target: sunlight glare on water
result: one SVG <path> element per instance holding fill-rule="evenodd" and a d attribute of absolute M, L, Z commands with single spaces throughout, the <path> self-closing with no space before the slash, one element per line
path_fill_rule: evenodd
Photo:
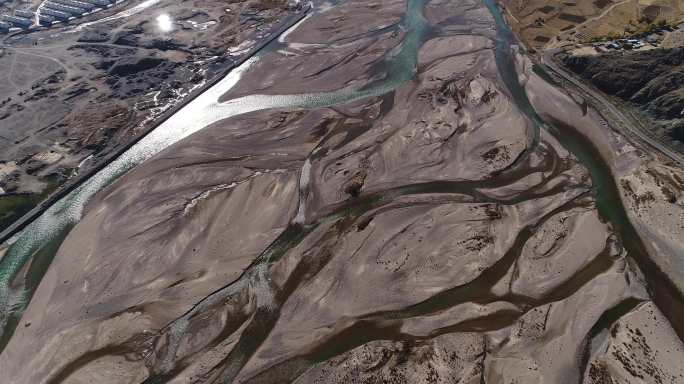
<path fill-rule="evenodd" d="M 172 18 L 167 14 L 162 14 L 156 17 L 157 25 L 158 27 L 161 32 L 169 32 L 173 30 L 173 26 L 174 22 Z"/>
<path fill-rule="evenodd" d="M 7 251 L 0 260 L 0 337 L 4 333 L 11 310 L 10 285 L 12 280 L 31 257 L 52 241 L 63 237 L 82 217 L 85 206 L 92 196 L 136 165 L 141 163 L 177 142 L 209 125 L 231 117 L 259 110 L 275 108 L 318 108 L 351 102 L 369 97 L 382 95 L 396 88 L 414 76 L 417 50 L 427 31 L 421 11 L 425 0 L 410 0 L 404 27 L 409 31 L 400 49 L 395 51 L 388 63 L 389 78 L 363 89 L 350 86 L 332 92 L 276 95 L 252 94 L 223 102 L 219 101 L 221 96 L 234 86 L 246 71 L 260 59 L 254 56 L 232 71 L 218 83 L 201 94 L 139 141 L 123 154 L 45 211 L 41 216 L 30 224 L 10 241 L 0 245 L 0 250 Z M 168 15 L 163 14 L 155 18 L 161 31 L 173 29 L 173 19 Z M 137 7 L 153 5 L 160 0 L 147 0 Z M 17 308 L 19 314 L 24 308 Z"/>

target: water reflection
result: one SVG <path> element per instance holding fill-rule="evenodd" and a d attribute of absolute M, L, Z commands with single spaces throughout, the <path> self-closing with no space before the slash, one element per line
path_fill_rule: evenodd
<path fill-rule="evenodd" d="M 167 14 L 162 14 L 158 16 L 157 16 L 156 20 L 158 29 L 162 32 L 169 32 L 173 30 L 174 22 L 172 18 Z"/>
<path fill-rule="evenodd" d="M 392 53 L 387 62 L 389 75 L 382 81 L 360 89 L 349 87 L 332 92 L 288 95 L 251 95 L 219 103 L 219 98 L 234 86 L 240 78 L 260 57 L 256 56 L 248 60 L 218 83 L 200 95 L 134 145 L 126 152 L 51 207 L 10 241 L 0 247 L 0 253 L 6 246 L 6 253 L 0 261 L 0 352 L 9 339 L 16 324 L 8 323 L 11 318 L 19 319 L 32 294 L 35 287 L 24 287 L 23 292 L 11 292 L 12 282 L 29 259 L 40 253 L 50 244 L 57 244 L 50 256 L 54 256 L 59 243 L 81 218 L 86 204 L 94 194 L 136 165 L 150 158 L 169 146 L 218 121 L 242 114 L 259 110 L 275 108 L 316 108 L 351 102 L 365 98 L 384 94 L 394 89 L 414 76 L 418 48 L 429 32 L 426 22 L 422 15 L 425 0 L 410 0 L 401 27 L 407 30 L 406 36 L 400 48 Z M 156 18 L 159 25 L 173 25 L 173 21 L 168 15 Z M 159 0 L 148 0 L 140 5 L 151 5 Z M 12 301 L 20 304 L 12 307 Z M 12 300 L 18 295 L 18 300 Z"/>

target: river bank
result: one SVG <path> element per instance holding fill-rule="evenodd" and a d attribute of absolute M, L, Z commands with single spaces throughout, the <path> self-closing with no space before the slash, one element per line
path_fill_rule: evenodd
<path fill-rule="evenodd" d="M 0 243 L 4 243 L 36 218 L 49 207 L 67 195 L 85 181 L 107 166 L 113 160 L 120 156 L 143 138 L 162 124 L 168 119 L 191 102 L 198 96 L 218 83 L 229 73 L 257 54 L 286 30 L 304 18 L 310 9 L 306 8 L 298 14 L 287 18 L 280 25 L 257 42 L 256 46 L 252 48 L 247 52 L 241 55 L 210 78 L 180 101 L 169 108 L 156 118 L 154 124 L 146 124 L 144 130 L 138 134 L 131 140 L 106 157 L 99 161 L 97 165 L 91 167 L 61 187 L 19 219 L 0 232 Z"/>
<path fill-rule="evenodd" d="M 284 0 L 254 10 L 261 0 L 251 0 L 225 7 L 206 0 L 194 0 L 183 7 L 165 0 L 131 2 L 126 10 L 108 9 L 89 22 L 75 21 L 50 30 L 37 29 L 5 37 L 0 52 L 0 66 L 8 75 L 0 81 L 0 91 L 4 96 L 0 109 L 0 200 L 13 200 L 25 196 L 18 209 L 34 208 L 55 185 L 64 187 L 60 195 L 67 193 L 85 176 L 90 175 L 114 159 L 153 128 L 155 119 L 163 120 L 180 105 L 187 104 L 187 97 L 194 98 L 206 82 L 215 83 L 261 40 L 280 26 L 280 21 L 296 11 L 286 7 Z M 0 226 L 3 242 L 17 228 L 6 228 L 13 220 Z M 169 25 L 162 29 L 157 18 L 168 17 Z M 20 217 L 18 212 L 8 211 L 3 216 Z"/>
<path fill-rule="evenodd" d="M 3 256 L 0 260 L 0 324 L 3 330 L 0 340 L 0 351 L 4 348 L 17 325 L 25 304 L 19 304 L 10 309 L 10 283 L 31 256 L 40 256 L 39 267 L 26 270 L 26 283 L 20 285 L 19 290 L 23 296 L 19 301 L 24 303 L 30 300 L 54 254 L 78 217 L 78 212 L 75 217 L 66 210 L 81 210 L 90 196 L 99 190 L 109 178 L 118 176 L 132 166 L 127 159 L 121 157 L 141 142 L 149 139 L 149 134 L 161 127 L 172 117 L 192 103 L 207 90 L 221 82 L 225 82 L 232 70 L 251 59 L 286 30 L 304 18 L 309 9 L 305 8 L 302 13 L 288 18 L 274 31 L 261 40 L 252 48 L 224 70 L 225 76 L 214 77 L 192 95 L 162 114 L 157 123 L 149 126 L 147 133 L 138 136 L 126 144 L 106 162 L 99 163 L 67 185 L 61 188 L 7 229 L 1 233 L 3 240 L 2 246 Z M 118 161 L 118 168 L 113 175 L 102 171 Z"/>
<path fill-rule="evenodd" d="M 69 232 L 48 267 L 0 360 L 0 370 L 16 382 L 55 383 L 74 381 L 167 383 L 396 381 L 401 382 L 569 382 L 596 383 L 607 376 L 627 380 L 631 374 L 669 379 L 679 377 L 682 346 L 667 318 L 670 308 L 662 306 L 663 292 L 651 289 L 651 271 L 637 264 L 610 170 L 593 145 L 571 127 L 551 123 L 536 109 L 553 108 L 554 88 L 532 76 L 511 47 L 515 42 L 494 1 L 396 0 L 373 6 L 362 0 L 322 4 L 267 52 L 237 69 L 234 77 L 209 90 L 185 111 L 196 120 L 189 128 L 182 111 L 168 122 L 164 135 L 153 133 L 104 176 L 85 187 L 53 219 L 72 216 L 58 225 Z M 619 360 L 601 351 L 617 352 Z"/>

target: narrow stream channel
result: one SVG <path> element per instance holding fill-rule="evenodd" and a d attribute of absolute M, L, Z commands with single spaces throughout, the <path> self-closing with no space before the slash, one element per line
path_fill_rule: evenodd
<path fill-rule="evenodd" d="M 367 88 L 346 88 L 334 92 L 293 95 L 251 95 L 220 103 L 218 99 L 238 82 L 242 74 L 258 61 L 259 57 L 252 58 L 233 71 L 224 79 L 198 97 L 91 178 L 51 207 L 4 246 L 8 249 L 0 264 L 0 354 L 8 342 L 38 284 L 47 270 L 64 238 L 82 217 L 86 203 L 98 192 L 134 167 L 188 136 L 215 122 L 252 111 L 275 108 L 317 108 L 346 103 L 370 97 L 384 95 L 415 76 L 418 49 L 431 33 L 423 14 L 423 9 L 428 0 L 409 0 L 406 14 L 398 26 L 406 31 L 405 41 L 388 60 L 388 76 L 384 81 Z M 595 147 L 572 128 L 543 122 L 532 106 L 523 88 L 519 83 L 511 46 L 516 43 L 514 36 L 506 24 L 495 0 L 482 0 L 494 17 L 497 29 L 496 60 L 500 74 L 516 105 L 535 125 L 531 146 L 535 146 L 539 141 L 539 129 L 546 129 L 582 162 L 589 171 L 595 188 L 597 204 L 601 216 L 612 224 L 619 234 L 630 257 L 634 258 L 646 275 L 655 302 L 666 315 L 679 335 L 682 336 L 682 299 L 672 284 L 648 257 L 645 248 L 628 219 L 609 167 L 604 163 Z M 20 289 L 10 289 L 29 260 L 34 260 Z M 230 367 L 224 376 L 233 377 Z M 249 356 L 247 352 L 240 354 L 243 360 Z M 243 362 L 236 362 L 235 368 L 239 368 Z"/>
<path fill-rule="evenodd" d="M 314 228 L 295 226 L 288 228 L 245 273 L 239 280 L 214 293 L 168 327 L 170 341 L 160 359 L 169 364 L 147 379 L 144 384 L 158 384 L 168 382 L 173 375 L 175 369 L 170 359 L 174 355 L 192 317 L 202 313 L 212 306 L 245 289 L 260 292 L 271 299 L 265 302 L 257 302 L 257 307 L 251 318 L 255 320 L 248 324 L 228 356 L 224 360 L 224 367 L 218 375 L 221 382 L 231 382 L 253 355 L 271 331 L 280 314 L 280 308 L 291 292 L 286 288 L 280 291 L 269 286 L 265 268 L 289 249 L 293 247 Z M 618 230 L 621 237 L 631 239 L 625 243 L 630 256 L 641 254 L 643 246 L 639 246 L 620 202 L 619 195 L 608 166 L 601 159 L 598 152 L 591 143 L 572 128 L 546 124 L 536 112 L 519 82 L 512 47 L 516 42 L 494 0 L 483 0 L 494 17 L 497 26 L 496 61 L 500 74 L 516 105 L 534 125 L 530 147 L 534 148 L 539 143 L 540 129 L 546 129 L 568 148 L 588 169 L 592 178 L 600 214 Z M 277 381 L 293 380 L 310 365 L 343 353 L 370 341 L 382 339 L 389 340 L 401 338 L 400 332 L 387 325 L 378 327 L 374 320 L 375 314 L 367 320 L 363 320 L 314 350 L 308 356 L 292 359 L 279 364 L 254 380 L 268 382 L 277 377 Z M 482 283 L 482 290 L 471 284 L 448 291 L 409 310 L 381 314 L 386 324 L 394 317 L 417 316 L 424 312 L 429 314 L 437 308 L 450 307 L 460 298 L 476 295 L 504 275 L 531 234 L 529 229 L 522 232 L 511 252 L 502 258 L 502 262 L 489 270 L 475 283 Z M 344 214 L 328 216 L 328 220 L 334 217 L 343 218 L 350 222 L 375 206 L 381 205 L 380 200 L 394 196 L 392 192 L 386 191 L 376 197 L 369 196 L 354 207 L 346 207 Z M 451 183 L 408 186 L 404 193 L 422 193 L 441 191 L 469 195 L 476 189 L 464 183 Z M 422 13 L 423 4 L 414 1 L 409 3 L 408 17 L 415 17 Z M 403 66 L 395 78 L 404 79 L 409 73 L 413 76 L 416 64 L 414 60 L 410 65 Z M 606 270 L 612 263 L 607 254 L 599 257 L 597 270 Z M 572 289 L 583 285 L 581 279 L 592 277 L 580 275 L 579 281 L 572 281 L 561 289 Z M 401 57 L 415 59 L 415 52 L 409 55 L 404 48 Z M 379 87 L 389 91 L 392 87 Z M 551 295 L 549 300 L 553 300 L 557 295 Z M 418 48 L 412 43 L 407 46 Z M 296 276 L 291 281 L 299 281 Z M 247 96 L 252 99 L 260 96 Z M 493 279 L 490 274 L 499 276 Z"/>
<path fill-rule="evenodd" d="M 610 168 L 603 160 L 594 145 L 573 127 L 554 122 L 545 122 L 536 112 L 519 81 L 512 46 L 517 43 L 495 0 L 482 0 L 496 20 L 497 37 L 495 54 L 498 70 L 516 105 L 535 126 L 531 144 L 538 145 L 541 129 L 547 130 L 586 167 L 592 180 L 597 207 L 602 218 L 611 224 L 618 234 L 629 257 L 635 260 L 646 276 L 653 300 L 664 313 L 681 337 L 682 299 L 667 278 L 650 260 L 640 239 L 628 219 Z M 520 234 L 510 252 L 473 282 L 447 291 L 408 309 L 384 313 L 376 313 L 358 321 L 354 325 L 324 342 L 305 356 L 295 357 L 272 367 L 253 378 L 257 382 L 271 382 L 292 381 L 313 364 L 322 362 L 374 340 L 404 340 L 411 337 L 401 333 L 393 319 L 417 316 L 477 299 L 507 272 L 532 232 L 532 228 L 526 228 Z M 282 302 L 275 301 L 258 307 L 254 315 L 260 321 L 249 324 L 226 360 L 226 365 L 220 376 L 223 383 L 232 381 L 266 337 L 277 320 Z M 543 300 L 531 305 L 538 306 L 565 297 L 583 285 L 596 273 L 607 270 L 613 262 L 608 253 L 604 251 L 587 270 L 587 274 L 578 274 L 577 280 L 573 279 Z M 611 324 L 621 316 L 636 305 L 637 300 L 627 301 L 613 310 L 607 311 L 593 329 L 599 329 Z M 435 184 L 423 186 L 422 192 L 447 192 L 471 195 L 473 190 L 464 183 L 455 182 L 441 187 Z M 227 287 L 221 298 L 234 294 L 249 281 L 258 284 L 266 279 L 259 274 L 261 264 L 250 274 L 246 275 L 233 286 Z M 172 326 L 176 338 L 180 339 L 189 318 L 207 309 L 200 305 Z M 273 244 L 273 248 L 282 253 L 300 238 L 301 234 L 297 236 L 288 235 Z M 491 324 L 494 328 L 506 326 L 520 315 L 516 313 L 510 318 L 503 318 L 500 323 Z M 144 384 L 155 384 L 168 382 L 163 376 L 153 376 Z M 465 332 L 481 330 L 477 324 L 474 329 L 449 329 L 444 332 Z M 367 211 L 380 202 L 369 200 L 360 210 Z M 352 222 L 359 214 L 350 209 L 345 216 Z M 289 292 L 276 292 L 272 296 L 285 300 Z M 414 190 L 406 193 L 421 193 L 417 184 Z M 505 299 L 513 303 L 517 298 L 513 296 Z M 265 290 L 270 289 L 262 284 L 258 289 Z M 206 305 L 219 299 L 213 297 Z M 265 254 L 272 255 L 274 250 Z"/>
<path fill-rule="evenodd" d="M 96 174 L 66 196 L 47 209 L 44 213 L 3 246 L 7 248 L 6 254 L 0 262 L 0 353 L 8 342 L 37 286 L 64 238 L 82 217 L 85 205 L 95 194 L 137 165 L 152 157 L 166 148 L 215 122 L 254 111 L 276 108 L 318 108 L 342 104 L 390 92 L 414 76 L 417 52 L 430 31 L 422 13 L 426 0 L 409 0 L 406 14 L 396 28 L 403 28 L 407 34 L 403 43 L 388 62 L 389 70 L 386 79 L 373 87 L 360 89 L 350 87 L 332 92 L 291 95 L 251 95 L 224 102 L 217 101 L 240 80 L 241 75 L 260 59 L 257 55 L 234 70 L 224 79 L 203 93 Z M 27 262 L 36 256 L 40 256 L 39 268 L 32 268 L 29 280 L 34 283 L 23 282 L 21 289 L 11 289 L 15 279 Z"/>
<path fill-rule="evenodd" d="M 574 128 L 557 121 L 543 123 L 531 104 L 518 80 L 513 53 L 510 47 L 517 42 L 495 0 L 482 0 L 495 19 L 497 30 L 496 58 L 499 71 L 520 110 L 535 124 L 541 124 L 551 134 L 584 165 L 589 172 L 595 192 L 596 205 L 602 218 L 611 224 L 617 233 L 628 256 L 636 262 L 646 278 L 650 295 L 653 301 L 664 314 L 680 338 L 684 341 L 684 298 L 670 278 L 655 263 L 649 256 L 645 246 L 639 235 L 630 222 L 610 167 L 606 163 L 593 143 Z M 608 319 L 605 321 L 613 321 L 618 319 Z"/>

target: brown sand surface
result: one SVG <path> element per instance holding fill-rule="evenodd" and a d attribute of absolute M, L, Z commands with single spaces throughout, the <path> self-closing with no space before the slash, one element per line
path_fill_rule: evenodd
<path fill-rule="evenodd" d="M 329 107 L 264 110 L 220 121 L 170 147 L 107 187 L 88 204 L 84 218 L 66 238 L 22 319 L 22 323 L 0 358 L 0 372 L 12 382 L 23 383 L 282 383 L 395 382 L 404 383 L 603 383 L 618 379 L 628 383 L 680 382 L 684 352 L 669 319 L 654 306 L 646 277 L 614 227 L 600 215 L 589 171 L 560 141 L 543 129 L 534 143 L 534 126 L 506 88 L 495 63 L 493 20 L 478 1 L 434 2 L 423 11 L 433 29 L 418 53 L 415 76 L 389 93 Z M 274 50 L 264 55 L 223 100 L 249 94 L 311 93 L 369 83 L 388 75 L 387 60 L 408 35 L 399 28 L 406 3 L 349 1 L 310 16 Z M 591 120 L 578 103 L 537 78 L 520 58 L 519 75 L 541 117 L 574 124 Z M 601 154 L 621 142 L 602 130 L 591 136 L 585 128 Z M 609 157 L 611 169 L 626 169 L 629 162 Z M 648 366 L 647 360 L 665 352 L 669 355 Z M 673 182 L 680 177 L 660 169 Z M 281 64 L 288 72 L 273 71 Z"/>

